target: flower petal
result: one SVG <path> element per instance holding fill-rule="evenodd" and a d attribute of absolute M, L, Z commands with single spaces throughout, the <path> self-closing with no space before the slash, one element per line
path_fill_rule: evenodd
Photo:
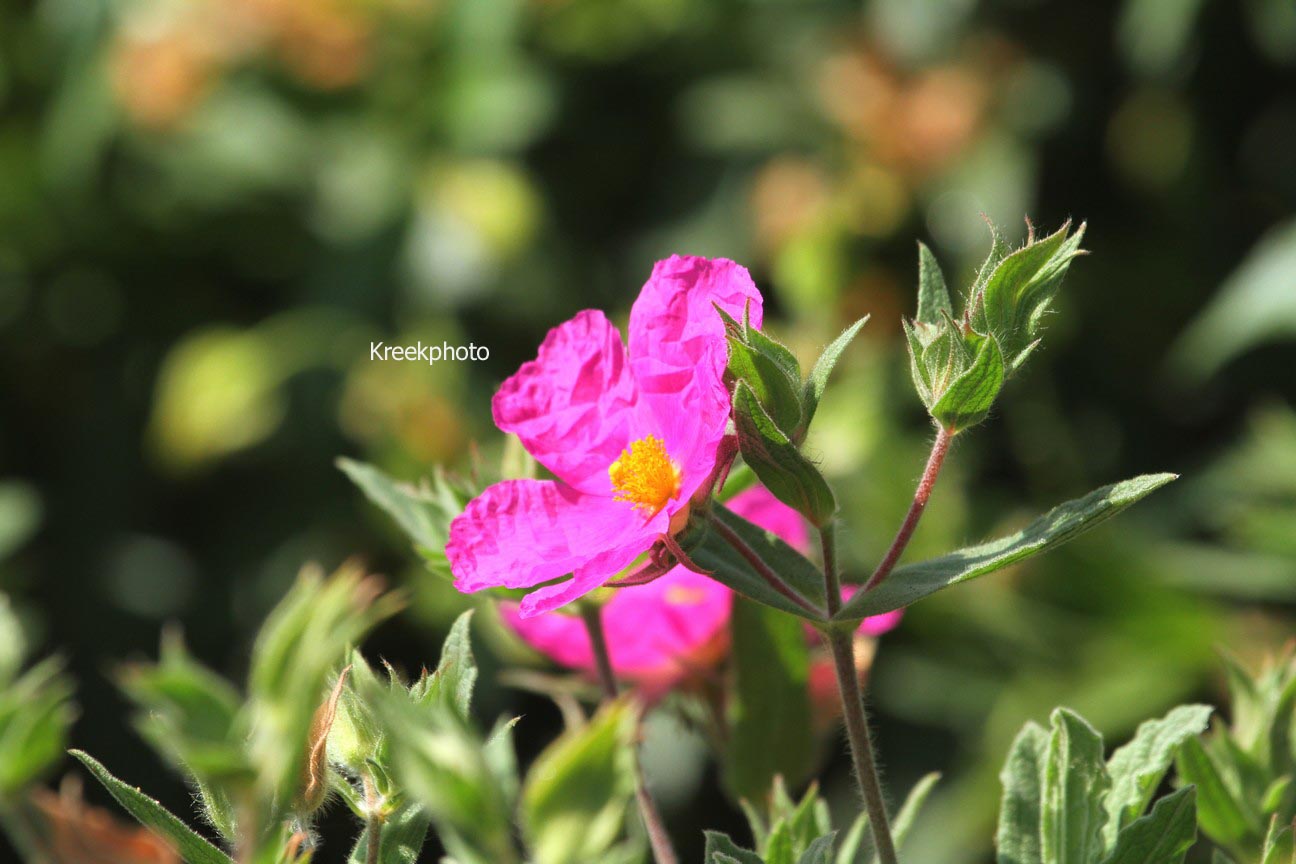
<path fill-rule="evenodd" d="M 725 626 L 729 618 L 731 598 L 729 591 L 713 580 L 678 567 L 666 575 L 643 586 L 619 589 L 602 610 L 612 666 L 619 678 L 665 688 L 693 668 L 709 665 L 723 647 Z M 565 667 L 593 673 L 596 663 L 584 623 L 576 617 L 555 612 L 523 618 L 517 605 L 505 603 L 499 607 L 503 621 L 529 644 Z"/>
<path fill-rule="evenodd" d="M 752 326 L 761 326 L 762 299 L 747 270 L 730 260 L 674 256 L 658 263 L 631 310 L 629 329 L 629 355 L 642 402 L 650 409 L 667 449 L 681 466 L 683 477 L 682 499 L 686 500 L 710 474 L 730 410 L 730 398 L 722 380 L 728 357 L 723 322 L 714 307 L 718 306 L 741 321 L 749 301 Z"/>
<path fill-rule="evenodd" d="M 627 505 L 601 496 L 587 495 L 555 481 L 513 480 L 493 485 L 468 504 L 463 513 L 452 521 L 446 551 L 458 591 L 471 592 L 491 587 L 528 588 L 573 573 L 574 579 L 533 592 L 523 600 L 524 615 L 561 605 L 597 587 L 648 549 L 666 525 L 665 513 L 646 521 L 632 517 Z"/>
<path fill-rule="evenodd" d="M 582 491 L 611 496 L 608 468 L 629 444 L 629 434 L 639 397 L 620 334 L 601 312 L 588 309 L 550 331 L 534 360 L 526 363 L 500 387 L 492 402 L 495 422 L 502 431 L 516 433 L 530 453 L 563 481 Z"/>

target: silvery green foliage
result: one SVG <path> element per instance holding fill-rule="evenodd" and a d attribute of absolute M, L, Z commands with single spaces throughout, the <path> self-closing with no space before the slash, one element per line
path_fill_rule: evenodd
<path fill-rule="evenodd" d="M 1296 648 L 1289 647 L 1283 655 L 1270 661 L 1255 675 L 1230 656 L 1224 655 L 1231 706 L 1231 724 L 1220 723 L 1204 741 L 1192 740 L 1178 752 L 1177 771 L 1184 782 L 1196 784 L 1198 791 L 1199 820 L 1202 831 L 1239 864 L 1254 861 L 1291 864 L 1292 824 L 1296 814 L 1296 789 L 1293 785 L 1296 757 L 1293 734 L 1296 710 Z"/>
<path fill-rule="evenodd" d="M 817 785 L 812 783 L 799 802 L 791 798 L 781 777 L 776 777 L 761 808 L 744 799 L 742 803 L 754 840 L 755 850 L 743 849 L 729 837 L 718 832 L 706 832 L 705 864 L 860 864 L 877 864 L 869 837 L 867 817 L 862 812 L 845 833 L 834 830 L 827 804 L 819 795 Z M 892 834 L 897 848 L 902 848 L 920 810 L 941 776 L 934 773 L 926 776 L 912 789 L 892 822 Z"/>
<path fill-rule="evenodd" d="M 1062 707 L 1052 713 L 1048 730 L 1032 722 L 1026 725 L 1015 740 L 1000 776 L 1004 788 L 996 843 L 998 864 L 1180 864 L 1196 838 L 1196 789 L 1188 785 L 1148 806 L 1178 751 L 1192 744 L 1206 727 L 1211 710 L 1208 706 L 1191 705 L 1178 707 L 1163 718 L 1142 724 L 1133 739 L 1104 762 L 1103 737 L 1079 715 Z"/>
<path fill-rule="evenodd" d="M 943 274 L 930 249 L 920 244 L 919 294 L 914 320 L 904 322 L 915 388 L 934 419 L 952 433 L 980 423 L 987 416 L 1006 380 L 1018 370 L 1038 345 L 1046 315 L 1072 261 L 1079 254 L 1084 225 L 1071 234 L 1069 221 L 1053 234 L 1037 240 L 1032 229 L 1024 247 L 1014 251 L 1008 248 L 992 225 L 992 249 L 965 298 L 963 312 L 956 318 Z"/>

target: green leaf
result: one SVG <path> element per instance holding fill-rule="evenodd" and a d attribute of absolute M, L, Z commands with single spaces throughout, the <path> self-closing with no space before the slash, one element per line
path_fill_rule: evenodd
<path fill-rule="evenodd" d="M 816 839 L 811 843 L 797 860 L 797 864 L 829 864 L 832 860 L 832 848 L 837 832 L 832 832 Z"/>
<path fill-rule="evenodd" d="M 73 721 L 75 713 L 71 700 L 73 684 L 63 671 L 64 664 L 61 658 L 50 657 L 33 666 L 6 687 L 0 689 L 0 799 L 19 794 L 39 779 L 61 759 L 66 745 L 67 732 Z"/>
<path fill-rule="evenodd" d="M 731 620 L 734 683 L 729 711 L 730 741 L 725 754 L 725 782 L 735 796 L 753 798 L 764 793 L 778 774 L 795 784 L 806 778 L 813 768 L 815 755 L 812 739 L 804 733 L 811 725 L 811 709 L 808 696 L 809 652 L 802 620 L 735 596 Z"/>
<path fill-rule="evenodd" d="M 964 341 L 976 344 L 975 354 L 970 364 L 950 383 L 930 410 L 932 417 L 953 433 L 980 423 L 988 414 L 1003 385 L 1005 377 L 1004 360 L 996 337 L 971 333 L 964 335 Z"/>
<path fill-rule="evenodd" d="M 870 828 L 866 812 L 860 812 L 845 835 L 836 857 L 835 864 L 856 864 L 864 846 L 864 842 L 869 833 Z"/>
<path fill-rule="evenodd" d="M 1142 723 L 1129 743 L 1115 751 L 1108 763 L 1108 770 L 1112 780 L 1112 787 L 1105 800 L 1107 822 L 1104 828 L 1104 844 L 1107 849 L 1112 848 L 1120 831 L 1143 814 L 1179 748 L 1186 739 L 1201 734 L 1207 728 L 1212 708 L 1206 705 L 1177 706 L 1163 718 Z"/>
<path fill-rule="evenodd" d="M 744 338 L 747 343 L 759 352 L 773 361 L 782 369 L 789 380 L 800 382 L 802 378 L 800 364 L 794 353 L 787 347 L 764 332 L 753 328 L 745 323 L 744 328 Z"/>
<path fill-rule="evenodd" d="M 999 339 L 1009 375 L 1019 368 L 1032 348 L 1043 317 L 1062 282 L 1072 260 L 1081 253 L 1079 246 L 1085 231 L 1083 223 L 1071 237 L 1069 221 L 1052 235 L 1032 242 L 1005 257 L 994 269 L 973 309 L 972 322 L 978 331 L 992 333 Z"/>
<path fill-rule="evenodd" d="M 187 864 L 232 864 L 230 857 L 196 833 L 152 798 L 147 797 L 138 789 L 130 786 L 115 777 L 101 764 L 83 751 L 73 750 L 69 753 L 82 762 L 108 791 L 117 802 L 138 821 L 171 845 Z"/>
<path fill-rule="evenodd" d="M 431 821 L 423 807 L 416 805 L 405 805 L 380 826 L 378 864 L 417 864 Z M 348 860 L 349 864 L 367 864 L 370 829 L 367 825 L 359 836 Z"/>
<path fill-rule="evenodd" d="M 1136 820 L 1121 830 L 1111 853 L 1103 860 L 1103 864 L 1181 864 L 1188 850 L 1196 840 L 1195 787 L 1187 786 L 1157 801 L 1150 814 Z"/>
<path fill-rule="evenodd" d="M 226 680 L 194 659 L 188 652 L 176 631 L 167 631 L 163 637 L 160 661 L 155 664 L 140 663 L 124 667 L 118 677 L 119 685 L 138 708 L 134 721 L 142 737 L 174 765 L 192 776 L 203 785 L 235 775 L 250 776 L 252 772 L 243 749 L 242 731 L 236 728 L 242 700 L 236 689 Z M 227 839 L 228 820 L 217 814 L 218 827 Z"/>
<path fill-rule="evenodd" d="M 1000 775 L 1003 791 L 996 843 L 997 851 L 996 864 L 1042 864 L 1041 845 L 1041 785 L 1048 753 L 1049 737 L 1045 729 L 1033 722 L 1027 722 L 1015 740 Z"/>
<path fill-rule="evenodd" d="M 819 471 L 775 423 L 750 387 L 740 381 L 736 386 L 734 396 L 734 417 L 743 458 L 769 490 L 776 497 L 818 525 L 824 524 L 836 513 L 837 505 L 833 492 Z"/>
<path fill-rule="evenodd" d="M 1181 745 L 1176 758 L 1176 769 L 1182 781 L 1197 786 L 1197 798 L 1198 820 L 1203 831 L 1217 842 L 1230 845 L 1257 835 L 1256 826 L 1260 818 L 1249 806 L 1241 801 L 1230 787 L 1215 760 L 1196 738 L 1189 738 Z"/>
<path fill-rule="evenodd" d="M 893 839 L 897 852 L 901 850 L 905 841 L 915 822 L 919 812 L 942 775 L 938 772 L 933 772 L 924 776 L 910 791 L 892 823 L 891 830 Z M 875 854 L 875 864 L 878 860 Z"/>
<path fill-rule="evenodd" d="M 1051 716 L 1052 729 L 1043 778 L 1041 801 L 1041 857 L 1044 864 L 1072 864 L 1096 860 L 1102 851 L 1101 830 L 1106 817 L 1101 800 L 1110 784 L 1103 759 L 1102 736 L 1080 716 L 1060 707 Z"/>
<path fill-rule="evenodd" d="M 733 378 L 747 384 L 779 428 L 791 435 L 802 426 L 801 379 L 790 379 L 778 363 L 736 338 L 729 337 L 728 369 Z"/>
<path fill-rule="evenodd" d="M 915 319 L 923 324 L 936 324 L 945 316 L 953 316 L 953 307 L 943 274 L 939 264 L 930 249 L 919 241 L 919 287 L 917 308 Z"/>
<path fill-rule="evenodd" d="M 443 500 L 427 489 L 396 481 L 376 467 L 346 458 L 338 458 L 336 464 L 361 490 L 369 500 L 393 518 L 404 532 L 419 548 L 436 549 L 444 545 L 448 523 L 453 514 L 447 514 Z"/>
<path fill-rule="evenodd" d="M 1105 521 L 1176 478 L 1173 474 L 1145 475 L 1098 489 L 1084 497 L 1061 504 L 1012 535 L 926 561 L 896 568 L 887 580 L 872 591 L 858 592 L 834 618 L 838 621 L 854 621 L 902 608 L 942 589 L 979 577 L 1056 547 Z"/>
<path fill-rule="evenodd" d="M 712 517 L 737 536 L 750 553 L 758 557 L 796 593 L 817 609 L 824 609 L 825 601 L 823 577 L 817 567 L 775 534 L 751 523 L 720 504 L 712 504 Z M 811 612 L 779 593 L 766 582 L 740 552 L 736 550 L 712 526 L 690 553 L 694 562 L 712 572 L 712 577 L 741 595 L 762 604 L 814 621 L 823 621 L 818 614 Z"/>
<path fill-rule="evenodd" d="M 377 689 L 364 694 L 386 732 L 385 747 L 389 749 L 387 762 L 399 789 L 426 808 L 445 846 L 455 858 L 490 861 L 494 864 L 509 864 L 518 860 L 512 839 L 512 813 L 506 795 L 497 782 L 482 742 L 453 708 L 436 699 L 428 704 L 415 703 L 403 688 Z"/>
<path fill-rule="evenodd" d="M 765 864 L 761 857 L 755 853 L 738 847 L 727 835 L 713 831 L 705 831 L 704 864 L 729 864 L 733 862 L 740 864 Z"/>
<path fill-rule="evenodd" d="M 350 563 L 326 579 L 316 567 L 304 568 L 295 585 L 270 614 L 254 645 L 248 683 L 248 752 L 261 792 L 277 806 L 287 806 L 295 800 L 303 785 L 309 736 L 315 714 L 325 697 L 330 680 L 347 659 L 349 649 L 380 621 L 394 614 L 403 604 L 397 595 L 379 593 L 378 584 Z"/>
<path fill-rule="evenodd" d="M 1291 864 L 1296 858 L 1296 848 L 1293 841 L 1293 826 L 1290 822 L 1285 823 L 1276 815 L 1271 818 L 1268 832 L 1265 839 L 1261 864 Z"/>
<path fill-rule="evenodd" d="M 773 827 L 764 850 L 764 857 L 766 864 L 796 864 L 796 860 L 791 833 L 786 822 L 780 821 Z"/>
<path fill-rule="evenodd" d="M 440 699 L 450 706 L 463 718 L 469 718 L 472 696 L 478 674 L 478 670 L 471 646 L 470 629 L 472 609 L 462 613 L 455 621 L 443 644 L 440 661 L 433 675 L 420 682 L 427 689 L 422 693 L 411 693 L 417 702 L 431 699 Z"/>
<path fill-rule="evenodd" d="M 521 822 L 537 864 L 579 864 L 596 860 L 618 837 L 629 798 L 634 790 L 633 746 L 636 721 L 634 709 L 628 702 L 620 701 L 605 705 L 586 727 L 566 733 L 539 756 L 528 774 L 521 797 Z"/>
<path fill-rule="evenodd" d="M 842 354 L 870 318 L 866 315 L 847 328 L 831 343 L 826 347 L 813 366 L 805 383 L 803 399 L 804 415 L 801 425 L 799 437 L 803 437 L 813 418 L 824 393 L 830 376 Z"/>

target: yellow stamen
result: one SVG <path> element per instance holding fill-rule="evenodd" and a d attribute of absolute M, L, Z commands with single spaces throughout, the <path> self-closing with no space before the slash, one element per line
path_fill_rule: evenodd
<path fill-rule="evenodd" d="M 609 468 L 609 475 L 615 492 L 614 500 L 632 502 L 636 509 L 644 510 L 650 517 L 661 511 L 668 501 L 678 497 L 680 490 L 680 468 L 669 458 L 661 438 L 650 435 L 633 442 Z"/>

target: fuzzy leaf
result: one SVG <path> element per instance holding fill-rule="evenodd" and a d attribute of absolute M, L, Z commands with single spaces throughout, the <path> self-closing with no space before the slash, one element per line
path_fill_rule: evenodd
<path fill-rule="evenodd" d="M 750 387 L 740 381 L 734 390 L 734 417 L 743 458 L 766 487 L 781 501 L 805 516 L 815 525 L 823 525 L 836 513 L 837 505 L 833 492 L 819 471 L 777 425 L 766 411 Z"/>
<path fill-rule="evenodd" d="M 790 435 L 803 425 L 800 379 L 790 379 L 782 367 L 772 359 L 734 337 L 730 337 L 728 370 L 735 380 L 742 381 L 750 387 L 760 403 L 779 428 Z"/>
<path fill-rule="evenodd" d="M 917 308 L 915 317 L 917 321 L 928 324 L 936 324 L 944 315 L 953 316 L 953 311 L 951 300 L 941 268 L 931 250 L 924 244 L 919 241 L 919 288 Z"/>
<path fill-rule="evenodd" d="M 825 605 L 823 578 L 817 567 L 775 534 L 751 523 L 719 504 L 713 504 L 713 517 L 737 535 L 750 552 L 766 563 L 795 592 L 816 608 L 823 609 Z M 736 592 L 759 603 L 814 621 L 822 619 L 771 588 L 744 557 L 720 536 L 716 530 L 710 529 L 690 554 L 694 562 L 712 572 L 712 577 Z"/>
<path fill-rule="evenodd" d="M 839 359 L 849 345 L 868 321 L 869 316 L 864 316 L 845 330 L 831 343 L 826 347 L 812 368 L 805 384 L 803 400 L 804 404 L 804 415 L 801 425 L 801 438 L 809 426 L 826 389 L 829 378 Z"/>
<path fill-rule="evenodd" d="M 82 751 L 72 749 L 71 754 L 83 763 L 119 804 L 138 821 L 172 846 L 187 864 L 231 864 L 231 858 L 191 829 L 178 818 L 161 806 L 158 802 L 113 776 L 101 763 Z"/>
<path fill-rule="evenodd" d="M 1121 830 L 1111 853 L 1103 860 L 1103 864 L 1181 864 L 1196 838 L 1195 789 L 1189 785 L 1157 801 L 1150 813 L 1136 820 Z"/>
<path fill-rule="evenodd" d="M 733 862 L 740 864 L 765 864 L 761 857 L 755 853 L 737 846 L 727 835 L 713 831 L 705 831 L 704 864 L 729 864 Z"/>
<path fill-rule="evenodd" d="M 1041 857 L 1044 864 L 1072 864 L 1096 860 L 1102 851 L 1101 829 L 1106 817 L 1101 800 L 1110 784 L 1103 759 L 1102 736 L 1080 716 L 1060 707 L 1051 716 L 1052 729 L 1043 778 L 1041 801 Z"/>
<path fill-rule="evenodd" d="M 805 850 L 797 860 L 797 864 L 830 864 L 832 857 L 832 848 L 837 832 L 833 832 L 815 839 Z"/>
<path fill-rule="evenodd" d="M 1195 785 L 1197 789 L 1198 820 L 1203 831 L 1215 841 L 1225 844 L 1237 843 L 1257 833 L 1255 827 L 1259 818 L 1250 807 L 1239 799 L 1222 774 L 1220 768 L 1198 739 L 1188 738 L 1180 748 L 1176 760 L 1177 773 L 1184 782 Z"/>
<path fill-rule="evenodd" d="M 969 333 L 964 339 L 977 345 L 972 361 L 948 386 L 930 409 L 931 416 L 949 430 L 955 432 L 980 423 L 987 416 L 1003 386 L 1005 375 L 1004 358 L 995 337 Z"/>
<path fill-rule="evenodd" d="M 1207 728 L 1212 708 L 1206 705 L 1186 705 L 1175 708 L 1163 718 L 1142 723 L 1130 742 L 1115 751 L 1108 763 L 1108 770 L 1112 780 L 1112 787 L 1105 801 L 1108 816 L 1104 831 L 1104 846 L 1111 850 L 1119 832 L 1142 815 L 1185 739 L 1199 735 Z"/>
<path fill-rule="evenodd" d="M 1040 827 L 1041 823 L 1041 782 L 1048 753 L 1049 735 L 1043 728 L 1034 722 L 1028 722 L 1015 739 L 1000 775 L 1003 792 L 996 843 L 997 851 L 996 864 L 1042 864 Z"/>
<path fill-rule="evenodd" d="M 633 767 L 634 711 L 630 704 L 622 700 L 605 706 L 585 727 L 566 733 L 540 755 L 529 772 L 521 797 L 521 821 L 537 864 L 579 864 L 596 860 L 617 839 L 630 795 L 634 790 Z"/>
<path fill-rule="evenodd" d="M 858 592 L 834 618 L 839 621 L 854 621 L 905 607 L 935 592 L 998 570 L 1056 547 L 1105 521 L 1176 478 L 1173 474 L 1145 475 L 1098 489 L 1086 496 L 1059 505 L 1018 532 L 996 540 L 963 549 L 928 561 L 897 567 L 886 581 L 872 591 Z"/>

